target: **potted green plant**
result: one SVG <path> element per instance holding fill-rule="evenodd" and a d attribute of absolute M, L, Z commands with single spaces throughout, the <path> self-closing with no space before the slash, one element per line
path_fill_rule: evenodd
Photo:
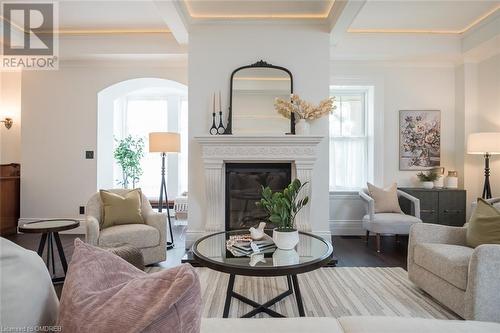
<path fill-rule="evenodd" d="M 121 184 L 124 188 L 128 188 L 130 181 L 133 189 L 135 186 L 143 172 L 142 168 L 140 164 L 141 160 L 144 155 L 144 140 L 141 138 L 135 138 L 129 135 L 121 140 L 116 140 L 118 144 L 114 151 L 114 157 L 122 170 L 122 179 Z"/>
<path fill-rule="evenodd" d="M 268 220 L 276 226 L 273 232 L 273 240 L 278 248 L 284 250 L 289 250 L 294 248 L 297 244 L 299 240 L 298 230 L 295 227 L 295 218 L 297 214 L 302 208 L 308 204 L 309 200 L 308 195 L 300 199 L 297 196 L 307 183 L 301 183 L 299 179 L 294 179 L 282 192 L 272 192 L 271 188 L 267 187 L 262 187 L 262 199 L 256 204 L 265 209 L 269 215 Z"/>
<path fill-rule="evenodd" d="M 434 169 L 427 171 L 426 173 L 422 172 L 418 173 L 417 176 L 420 181 L 421 182 L 423 187 L 427 189 L 432 189 L 434 186 L 434 181 L 436 181 L 437 180 L 439 176 L 435 169 L 434 171 Z"/>

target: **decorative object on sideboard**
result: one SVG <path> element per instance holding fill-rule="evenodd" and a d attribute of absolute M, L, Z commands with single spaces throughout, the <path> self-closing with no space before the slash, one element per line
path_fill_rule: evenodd
<path fill-rule="evenodd" d="M 480 154 L 484 156 L 484 177 L 485 177 L 482 195 L 482 199 L 488 199 L 492 197 L 490 181 L 490 168 L 489 163 L 491 155 L 496 155 L 500 154 L 500 132 L 481 132 L 479 133 L 473 133 L 469 135 L 467 145 L 467 150 L 468 154 Z"/>
<path fill-rule="evenodd" d="M 446 178 L 446 182 L 445 187 L 449 189 L 454 189 L 458 188 L 458 175 L 457 171 L 450 170 L 449 172 L 448 170 L 448 174 Z"/>
<path fill-rule="evenodd" d="M 399 170 L 426 170 L 430 168 L 440 166 L 440 136 L 441 132 L 440 125 L 440 111 L 436 110 L 400 110 L 399 113 Z"/>
<path fill-rule="evenodd" d="M 3 122 L 5 127 L 8 129 L 12 128 L 13 122 L 12 118 L 8 117 L 5 117 L 4 120 L 0 120 L 0 122 Z"/>
<path fill-rule="evenodd" d="M 425 172 L 422 172 L 418 173 L 417 176 L 421 183 L 423 188 L 430 189 L 434 188 L 434 183 L 439 177 L 438 173 L 434 170 L 436 169 L 432 169 L 424 173 Z"/>
<path fill-rule="evenodd" d="M 279 249 L 286 250 L 292 249 L 299 243 L 299 236 L 298 231 L 295 227 L 295 217 L 300 210 L 308 204 L 309 200 L 308 196 L 299 197 L 300 191 L 308 184 L 306 182 L 302 184 L 299 179 L 294 179 L 282 192 L 278 191 L 273 193 L 270 187 L 262 187 L 262 200 L 256 203 L 269 213 L 269 221 L 277 226 L 273 231 L 273 238 L 274 242 Z"/>
<path fill-rule="evenodd" d="M 162 157 L 161 174 L 161 182 L 158 206 L 158 212 L 162 212 L 164 203 L 163 196 L 165 196 L 165 205 L 167 212 L 167 216 L 169 229 L 170 239 L 167 243 L 167 250 L 174 248 L 174 241 L 168 203 L 168 197 L 165 178 L 165 159 L 167 153 L 180 153 L 180 133 L 164 132 L 153 132 L 149 134 L 149 152 L 160 152 Z"/>
<path fill-rule="evenodd" d="M 223 124 L 222 115 L 221 98 L 221 91 L 219 91 L 219 124 L 217 127 L 217 134 L 221 135 L 224 134 L 226 129 Z"/>
<path fill-rule="evenodd" d="M 310 125 L 308 121 L 317 119 L 330 114 L 337 108 L 334 105 L 335 98 L 331 97 L 320 102 L 318 106 L 315 106 L 308 102 L 301 99 L 297 94 L 291 94 L 291 98 L 290 101 L 279 98 L 276 98 L 274 106 L 277 112 L 286 118 L 290 119 L 293 114 L 296 120 L 296 134 L 301 135 L 308 135 L 310 132 Z"/>
<path fill-rule="evenodd" d="M 437 167 L 439 168 L 434 168 L 434 169 L 437 174 L 437 178 L 434 182 L 434 188 L 442 188 L 444 187 L 445 169 L 444 167 Z"/>
<path fill-rule="evenodd" d="M 295 134 L 295 121 L 293 114 L 292 119 L 286 120 L 275 113 L 274 108 L 274 100 L 276 97 L 287 98 L 293 93 L 293 77 L 291 72 L 287 69 L 283 67 L 270 64 L 262 60 L 255 63 L 237 68 L 232 73 L 230 77 L 230 86 L 228 114 L 226 130 L 224 134 L 249 134 L 260 135 L 265 134 L 272 135 Z"/>

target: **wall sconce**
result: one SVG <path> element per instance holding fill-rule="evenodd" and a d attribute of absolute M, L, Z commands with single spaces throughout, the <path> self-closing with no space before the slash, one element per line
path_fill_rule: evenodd
<path fill-rule="evenodd" d="M 9 129 L 12 127 L 13 123 L 13 122 L 12 118 L 6 117 L 5 119 L 0 121 L 1 122 L 3 122 L 6 128 Z"/>

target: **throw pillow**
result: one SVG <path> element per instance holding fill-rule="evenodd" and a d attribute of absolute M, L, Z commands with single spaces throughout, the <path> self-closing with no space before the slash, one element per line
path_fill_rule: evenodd
<path fill-rule="evenodd" d="M 193 267 L 187 264 L 150 274 L 141 271 L 114 254 L 84 243 L 76 238 L 74 251 L 62 291 L 58 324 L 62 327 L 62 332 L 106 332 L 110 333 L 145 332 L 179 332 L 192 333 L 199 332 L 201 321 L 201 290 L 199 280 Z"/>
<path fill-rule="evenodd" d="M 470 219 L 467 227 L 466 240 L 467 245 L 471 247 L 476 247 L 482 244 L 500 244 L 500 211 L 484 200 L 479 198 L 477 201 L 477 206 L 473 214 Z"/>
<path fill-rule="evenodd" d="M 142 195 L 140 189 L 135 189 L 126 193 L 123 196 L 106 190 L 100 190 L 100 194 L 102 205 L 102 217 L 101 228 L 106 228 L 114 225 L 129 224 L 139 224 L 144 223 L 141 212 L 141 207 Z"/>
<path fill-rule="evenodd" d="M 397 193 L 397 185 L 398 184 L 394 183 L 389 187 L 385 189 L 377 187 L 370 183 L 367 183 L 368 189 L 370 196 L 374 199 L 375 213 L 402 213 L 399 203 Z"/>

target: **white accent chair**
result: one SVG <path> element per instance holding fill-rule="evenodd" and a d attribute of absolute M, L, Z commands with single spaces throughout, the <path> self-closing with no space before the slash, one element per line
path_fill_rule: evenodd
<path fill-rule="evenodd" d="M 145 224 L 125 224 L 108 227 L 103 229 L 101 221 L 102 213 L 102 206 L 99 191 L 89 198 L 86 209 L 87 214 L 86 219 L 86 242 L 94 246 L 109 247 L 113 247 L 119 244 L 127 244 L 140 250 L 144 258 L 144 264 L 148 265 L 166 260 L 166 242 L 167 218 L 166 213 L 158 213 L 153 210 L 149 201 L 143 193 L 141 209 Z M 111 189 L 110 192 L 121 195 L 125 195 L 129 190 L 125 189 Z"/>
<path fill-rule="evenodd" d="M 365 202 L 366 211 L 366 215 L 363 216 L 362 223 L 363 227 L 366 231 L 366 240 L 367 244 L 371 232 L 376 234 L 376 242 L 377 252 L 380 253 L 380 238 L 381 234 L 393 234 L 397 236 L 400 235 L 408 235 L 412 225 L 416 223 L 422 223 L 420 216 L 420 200 L 401 190 L 397 190 L 398 198 L 403 197 L 411 201 L 412 205 L 412 215 L 408 215 L 403 213 L 375 213 L 375 203 L 373 198 L 369 194 L 368 189 L 364 188 L 359 193 L 360 198 Z"/>
<path fill-rule="evenodd" d="M 484 244 L 472 249 L 466 245 L 466 227 L 456 227 L 423 223 L 412 226 L 410 233 L 408 248 L 408 273 L 409 279 L 426 292 L 466 320 L 472 320 L 500 322 L 500 244 Z"/>

